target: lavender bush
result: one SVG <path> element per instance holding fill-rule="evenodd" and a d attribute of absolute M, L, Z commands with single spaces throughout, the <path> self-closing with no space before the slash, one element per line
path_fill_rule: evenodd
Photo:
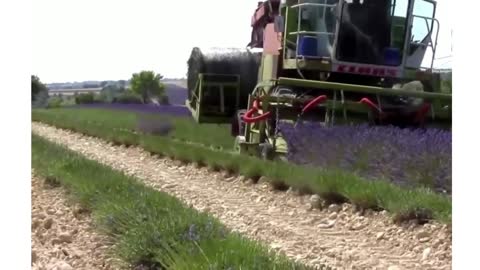
<path fill-rule="evenodd" d="M 137 131 L 143 133 L 153 135 L 161 136 L 165 136 L 169 135 L 171 131 L 173 131 L 174 127 L 172 123 L 169 121 L 155 117 L 148 117 L 148 115 L 140 115 L 138 116 L 137 127 Z"/>
<path fill-rule="evenodd" d="M 280 128 L 288 143 L 290 152 L 288 157 L 291 162 L 298 164 L 319 166 L 326 168 L 334 168 L 353 171 L 369 179 L 386 179 L 400 185 L 409 186 L 426 186 L 441 192 L 451 193 L 451 168 L 452 164 L 451 151 L 451 132 L 437 129 L 419 130 L 402 129 L 394 127 L 374 127 L 366 125 L 325 127 L 321 127 L 317 124 L 309 123 L 299 124 L 295 129 L 291 124 L 282 123 Z"/>

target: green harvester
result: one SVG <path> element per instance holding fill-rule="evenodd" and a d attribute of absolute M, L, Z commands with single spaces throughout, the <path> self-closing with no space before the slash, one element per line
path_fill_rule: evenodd
<path fill-rule="evenodd" d="M 269 159 L 282 158 L 289 151 L 278 125 L 282 122 L 289 122 L 295 125 L 303 121 L 318 122 L 319 126 L 345 125 L 368 122 L 374 125 L 394 125 L 402 127 L 425 128 L 434 127 L 451 128 L 452 102 L 452 93 L 442 93 L 440 86 L 440 74 L 433 71 L 440 22 L 435 17 L 437 2 L 430 0 L 270 0 L 258 3 L 251 22 L 252 32 L 251 41 L 245 49 L 216 49 L 212 52 L 195 48 L 189 61 L 188 85 L 189 95 L 186 105 L 198 123 L 231 123 L 237 151 Z"/>

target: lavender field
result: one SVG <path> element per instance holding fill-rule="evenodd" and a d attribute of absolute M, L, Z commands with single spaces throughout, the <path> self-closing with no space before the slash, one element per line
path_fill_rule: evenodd
<path fill-rule="evenodd" d="M 189 110 L 184 106 L 188 94 L 187 89 L 173 84 L 165 84 L 165 93 L 168 97 L 170 105 L 142 104 L 135 104 L 113 103 L 103 103 L 81 104 L 70 106 L 73 108 L 81 108 L 104 109 L 108 109 L 134 112 L 141 113 L 155 114 L 171 116 L 189 117 L 191 114 Z"/>
<path fill-rule="evenodd" d="M 100 109 L 118 110 L 123 111 L 128 111 L 140 113 L 156 114 L 163 115 L 185 117 L 191 117 L 191 112 L 185 106 L 175 105 L 166 105 L 144 104 L 137 104 L 103 103 L 96 103 L 92 104 L 85 104 L 73 106 L 72 108 Z"/>
<path fill-rule="evenodd" d="M 321 127 L 317 124 L 309 123 L 299 124 L 295 129 L 291 124 L 283 123 L 280 128 L 288 143 L 290 152 L 288 157 L 289 161 L 297 164 L 319 166 L 323 168 L 335 168 L 354 172 L 368 179 L 381 179 L 390 181 L 402 186 L 423 186 L 432 187 L 439 192 L 451 194 L 452 182 L 452 136 L 450 131 L 433 129 L 425 130 L 413 130 L 390 127 L 372 127 L 367 125 L 349 126 L 339 126 L 327 128 Z"/>
<path fill-rule="evenodd" d="M 324 169 L 337 169 L 348 172 L 352 172 L 370 181 L 384 180 L 406 187 L 416 187 L 421 186 L 431 188 L 437 192 L 451 194 L 452 188 L 452 152 L 451 132 L 437 129 L 419 130 L 402 129 L 393 127 L 373 127 L 368 125 L 346 126 L 340 126 L 324 128 L 314 123 L 303 123 L 294 128 L 291 124 L 281 123 L 280 128 L 283 135 L 287 141 L 289 149 L 289 162 L 301 165 L 306 165 Z M 147 133 L 157 134 L 167 134 L 178 139 L 220 147 L 224 149 L 230 149 L 233 144 L 233 139 L 227 131 L 227 125 L 199 125 L 192 120 L 190 111 L 186 107 L 177 105 L 131 104 L 90 104 L 75 106 L 82 108 L 114 110 L 138 114 L 136 127 Z M 168 117 L 162 120 L 158 118 L 140 117 L 142 115 Z M 109 119 L 120 117 L 113 111 Z M 171 116 L 177 120 L 164 121 Z M 179 97 L 177 102 L 183 98 Z"/>
<path fill-rule="evenodd" d="M 290 163 L 263 161 L 257 158 L 232 153 L 234 141 L 227 125 L 209 124 L 198 124 L 190 117 L 172 117 L 167 114 L 147 114 L 137 113 L 130 110 L 72 109 L 39 109 L 33 111 L 32 120 L 98 137 L 123 145 L 138 145 L 153 153 L 187 162 L 195 162 L 217 169 L 223 169 L 232 174 L 239 174 L 256 179 L 264 176 L 278 188 L 283 190 L 285 185 L 311 192 L 330 202 L 343 198 L 362 208 L 386 209 L 403 217 L 420 209 L 428 209 L 432 211 L 431 217 L 449 221 L 451 214 L 451 198 L 443 193 L 451 193 L 451 132 L 431 130 L 425 132 L 404 130 L 393 128 L 360 126 L 354 127 L 337 127 L 325 129 L 309 124 L 298 125 L 294 130 L 291 125 L 283 124 L 279 127 L 290 146 Z M 428 187 L 428 189 L 411 188 L 419 185 Z M 141 132 L 126 132 L 126 130 L 136 130 Z M 175 108 L 180 106 L 169 106 Z"/>

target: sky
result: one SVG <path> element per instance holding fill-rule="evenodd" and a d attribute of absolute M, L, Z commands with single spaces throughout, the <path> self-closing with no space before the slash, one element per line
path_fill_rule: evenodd
<path fill-rule="evenodd" d="M 112 80 L 129 79 L 133 73 L 143 70 L 152 70 L 169 78 L 186 77 L 187 61 L 193 47 L 207 48 L 212 47 L 246 47 L 250 39 L 251 30 L 250 21 L 259 0 L 184 0 L 180 1 L 140 0 L 43 0 L 34 2 L 33 33 L 33 71 L 44 83 L 95 80 Z M 437 15 L 441 25 L 437 51 L 437 58 L 451 55 L 451 37 L 452 21 L 449 15 L 453 0 L 438 0 Z M 451 57 L 435 61 L 435 67 L 447 68 L 451 67 Z"/>

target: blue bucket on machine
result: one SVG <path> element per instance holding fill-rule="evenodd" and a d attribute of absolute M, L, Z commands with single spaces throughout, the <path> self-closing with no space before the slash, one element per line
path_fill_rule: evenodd
<path fill-rule="evenodd" d="M 299 40 L 298 52 L 297 54 L 298 56 L 311 57 L 318 57 L 318 41 L 316 37 L 306 36 L 301 36 Z"/>
<path fill-rule="evenodd" d="M 384 65 L 391 66 L 397 66 L 401 64 L 401 57 L 400 50 L 397 48 L 389 47 L 384 50 Z"/>

